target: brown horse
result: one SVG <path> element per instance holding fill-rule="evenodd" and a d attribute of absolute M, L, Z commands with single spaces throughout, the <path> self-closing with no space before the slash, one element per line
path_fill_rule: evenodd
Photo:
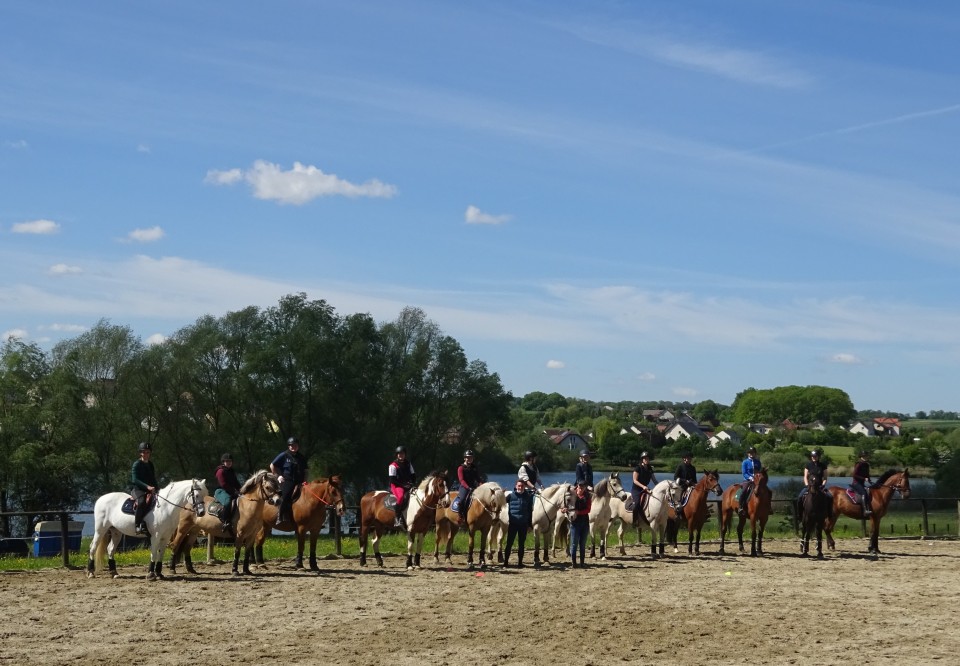
<path fill-rule="evenodd" d="M 495 521 L 500 521 L 500 514 L 506 503 L 505 495 L 501 487 L 495 482 L 487 482 L 474 489 L 469 507 L 467 511 L 466 525 L 469 535 L 468 566 L 472 569 L 474 565 L 475 533 L 480 531 L 479 568 L 486 568 L 486 555 L 488 534 Z M 435 560 L 438 564 L 441 545 L 445 546 L 445 563 L 449 564 L 451 560 L 452 541 L 458 530 L 459 515 L 451 507 L 457 493 L 449 493 L 450 506 L 436 510 L 436 525 Z"/>
<path fill-rule="evenodd" d="M 677 539 L 680 523 L 685 522 L 688 529 L 688 554 L 700 555 L 700 543 L 702 528 L 709 517 L 708 499 L 711 492 L 718 496 L 722 495 L 723 490 L 719 481 L 719 471 L 705 471 L 696 485 L 692 487 L 685 503 L 679 510 L 679 516 L 676 511 L 670 510 L 674 515 L 669 520 L 667 529 L 674 552 L 678 552 Z"/>
<path fill-rule="evenodd" d="M 809 556 L 809 542 L 815 532 L 816 536 L 817 559 L 823 559 L 822 546 L 824 526 L 829 514 L 833 499 L 831 495 L 819 489 L 809 489 L 797 503 L 801 535 L 800 551 L 802 556 Z"/>
<path fill-rule="evenodd" d="M 254 553 L 257 538 L 263 530 L 262 514 L 264 505 L 278 505 L 281 500 L 281 488 L 277 475 L 265 470 L 260 470 L 248 479 L 239 490 L 237 509 L 232 517 L 232 530 L 235 536 L 235 548 L 232 575 L 240 575 L 238 570 L 241 546 L 245 549 L 244 555 L 243 574 L 251 574 L 249 565 Z"/>
<path fill-rule="evenodd" d="M 298 539 L 298 551 L 295 565 L 295 569 L 303 569 L 303 556 L 306 534 L 310 533 L 310 547 L 309 566 L 311 571 L 319 571 L 316 558 L 316 545 L 319 534 L 326 524 L 330 510 L 334 510 L 339 518 L 344 514 L 345 509 L 341 487 L 341 477 L 337 475 L 303 483 L 300 488 L 300 495 L 293 503 L 291 509 L 294 521 L 286 520 L 277 525 L 276 520 L 278 508 L 265 503 L 262 514 L 264 529 L 258 534 L 256 549 L 256 563 L 263 566 L 263 543 L 273 530 L 284 531 L 295 531 Z"/>
<path fill-rule="evenodd" d="M 871 524 L 871 534 L 868 552 L 879 554 L 879 538 L 880 520 L 886 515 L 889 504 L 895 492 L 899 493 L 904 500 L 910 497 L 909 470 L 905 469 L 901 472 L 891 469 L 885 472 L 870 488 L 870 504 L 872 513 L 869 517 Z M 832 516 L 826 520 L 824 527 L 826 534 L 828 548 L 835 549 L 835 543 L 831 533 L 840 514 L 853 518 L 863 519 L 863 512 L 861 506 L 851 501 L 843 488 L 832 486 L 828 488 L 833 497 L 833 509 Z"/>
<path fill-rule="evenodd" d="M 233 539 L 236 532 L 239 511 L 235 511 L 231 517 L 231 531 L 224 531 L 219 517 L 210 512 L 211 505 L 219 504 L 212 496 L 205 496 L 203 505 L 209 509 L 200 517 L 193 511 L 184 509 L 181 513 L 177 529 L 170 543 L 172 554 L 170 565 L 171 572 L 175 573 L 175 568 L 182 556 L 186 570 L 193 575 L 197 573 L 192 564 L 191 552 L 198 538 L 202 534 L 208 538 L 208 546 L 212 546 L 214 538 Z M 260 470 L 250 477 L 250 481 L 256 480 L 253 490 L 266 498 L 276 494 L 264 486 L 269 476 L 276 483 L 276 476 L 265 470 Z M 208 547 L 208 564 L 214 564 L 212 547 Z"/>
<path fill-rule="evenodd" d="M 745 522 L 748 518 L 751 525 L 751 556 L 763 555 L 762 546 L 763 535 L 766 523 L 772 510 L 772 493 L 768 485 L 768 471 L 765 467 L 755 474 L 754 487 L 748 500 L 745 516 L 739 514 L 738 510 L 740 505 L 737 496 L 737 492 L 743 484 L 732 484 L 723 494 L 720 515 L 721 522 L 720 537 L 721 541 L 719 554 L 725 554 L 724 544 L 726 535 L 736 512 L 738 517 L 737 532 L 740 552 L 744 552 L 743 534 Z"/>
<path fill-rule="evenodd" d="M 426 477 L 410 494 L 405 511 L 407 530 L 407 570 L 420 569 L 423 540 L 427 531 L 433 526 L 438 507 L 446 503 L 448 491 L 444 472 L 436 472 Z M 369 532 L 373 532 L 373 550 L 378 566 L 383 567 L 383 560 L 379 548 L 380 537 L 386 532 L 394 528 L 396 514 L 394 510 L 385 506 L 385 500 L 393 499 L 393 495 L 383 489 L 366 493 L 360 500 L 360 513 L 361 525 L 359 534 L 360 556 L 360 565 L 365 566 L 367 561 L 366 556 Z"/>

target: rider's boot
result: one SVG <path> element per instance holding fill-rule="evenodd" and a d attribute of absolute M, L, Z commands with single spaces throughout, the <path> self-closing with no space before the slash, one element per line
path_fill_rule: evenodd
<path fill-rule="evenodd" d="M 872 514 L 872 510 L 870 508 L 870 503 L 865 496 L 862 502 L 862 506 L 863 514 L 864 518 L 868 517 Z"/>

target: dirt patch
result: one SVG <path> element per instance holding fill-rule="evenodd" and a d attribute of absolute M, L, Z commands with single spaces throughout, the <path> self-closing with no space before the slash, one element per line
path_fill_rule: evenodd
<path fill-rule="evenodd" d="M 492 567 L 483 572 L 465 570 L 463 556 L 455 556 L 456 568 L 432 567 L 408 574 L 400 557 L 388 557 L 384 569 L 359 567 L 358 559 L 322 561 L 320 575 L 294 571 L 290 562 L 277 562 L 255 577 L 233 578 L 227 565 L 197 566 L 199 576 L 183 575 L 160 582 L 144 582 L 145 567 L 121 569 L 122 578 L 87 579 L 81 570 L 0 573 L 0 663 L 85 664 L 234 664 L 238 663 L 397 664 L 663 663 L 672 664 L 836 664 L 852 662 L 951 663 L 960 651 L 955 615 L 960 595 L 960 541 L 883 541 L 884 554 L 875 560 L 866 557 L 864 540 L 845 541 L 823 561 L 798 558 L 796 540 L 768 541 L 764 558 L 672 555 L 653 562 L 641 548 L 582 570 L 556 565 L 538 570 Z"/>

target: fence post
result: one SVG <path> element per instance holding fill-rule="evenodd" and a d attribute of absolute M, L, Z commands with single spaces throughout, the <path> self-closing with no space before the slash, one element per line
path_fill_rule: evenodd
<path fill-rule="evenodd" d="M 335 510 L 334 509 L 331 512 L 334 530 L 335 550 L 337 556 L 342 557 L 341 521 Z"/>
<path fill-rule="evenodd" d="M 60 513 L 61 541 L 61 545 L 62 563 L 64 568 L 69 568 L 70 564 L 69 557 L 68 528 L 68 520 L 69 516 L 65 513 Z"/>
<path fill-rule="evenodd" d="M 926 499 L 920 499 L 922 516 L 922 532 L 921 539 L 926 538 L 930 536 L 929 531 L 927 504 Z"/>

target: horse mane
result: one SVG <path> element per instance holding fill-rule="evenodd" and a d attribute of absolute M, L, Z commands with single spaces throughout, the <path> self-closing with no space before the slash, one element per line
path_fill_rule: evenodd
<path fill-rule="evenodd" d="M 885 471 L 871 486 L 871 488 L 876 488 L 880 486 L 892 476 L 899 473 L 897 469 L 892 468 Z"/>
<path fill-rule="evenodd" d="M 496 482 L 486 482 L 477 487 L 474 491 L 474 498 L 481 500 L 488 496 L 490 500 L 493 500 L 497 506 L 504 506 L 506 502 L 504 491 Z"/>
<path fill-rule="evenodd" d="M 608 477 L 604 477 L 601 481 L 594 486 L 594 491 L 595 497 L 600 498 L 605 497 L 609 495 L 609 487 L 610 481 Z"/>
<path fill-rule="evenodd" d="M 328 483 L 331 485 L 337 486 L 341 483 L 341 479 L 340 475 L 332 475 L 328 477 L 319 477 L 314 479 L 311 483 L 318 484 Z"/>
<path fill-rule="evenodd" d="M 239 494 L 243 495 L 253 490 L 262 480 L 264 476 L 270 472 L 264 468 L 257 471 L 246 480 L 239 490 Z"/>
<path fill-rule="evenodd" d="M 434 470 L 427 474 L 424 478 L 418 485 L 418 489 L 422 492 L 426 492 L 432 480 L 438 478 L 442 479 L 446 477 L 446 470 Z"/>

